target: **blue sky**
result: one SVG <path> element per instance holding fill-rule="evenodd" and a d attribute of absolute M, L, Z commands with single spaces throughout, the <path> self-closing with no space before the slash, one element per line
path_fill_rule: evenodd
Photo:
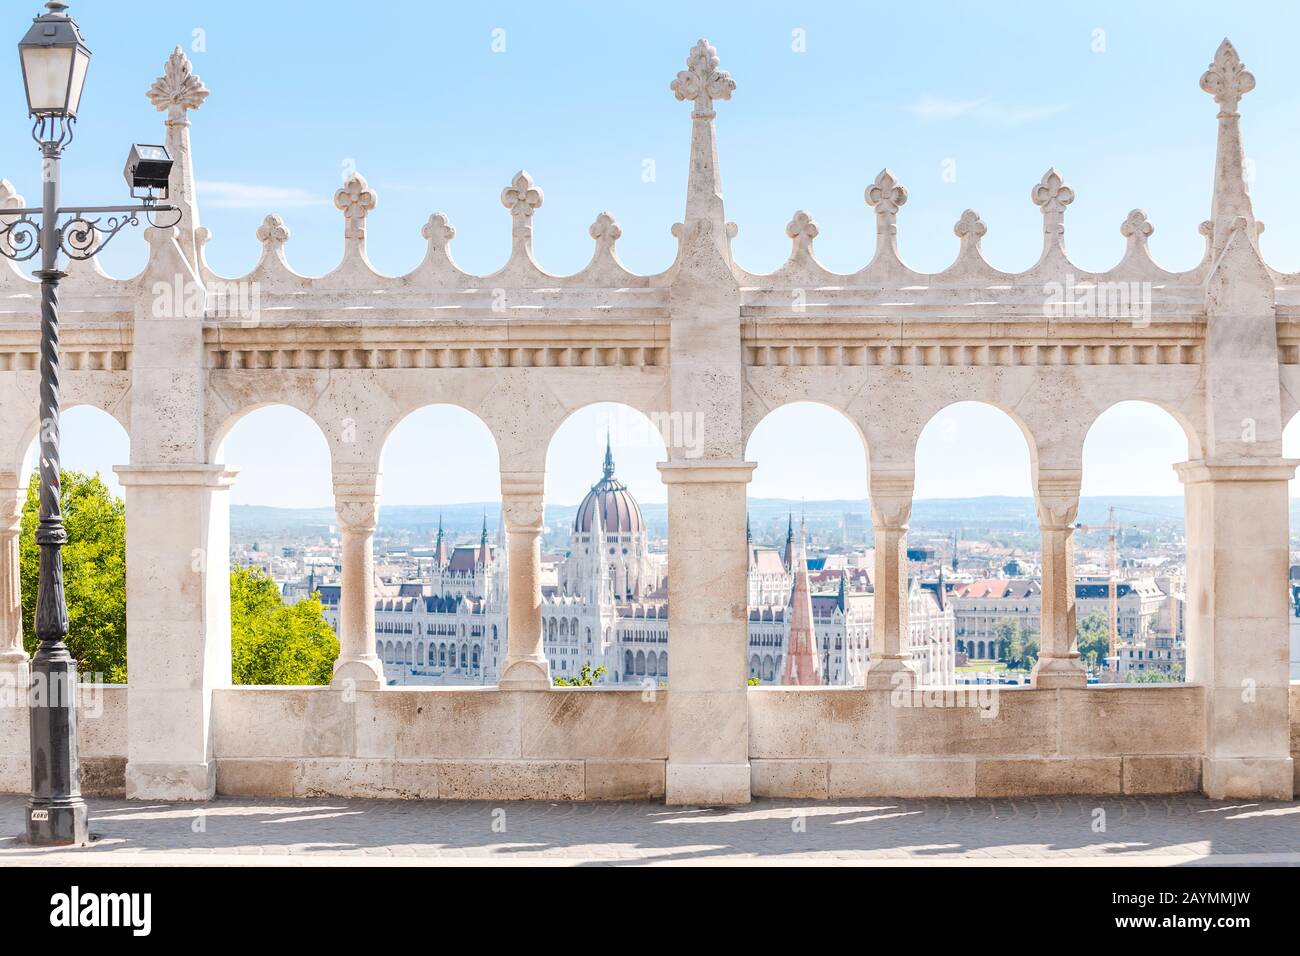
<path fill-rule="evenodd" d="M 1171 269 L 1191 267 L 1201 255 L 1214 157 L 1215 104 L 1196 84 L 1223 36 L 1230 36 L 1259 84 L 1242 102 L 1244 136 L 1265 254 L 1276 267 L 1300 270 L 1300 201 L 1290 168 L 1300 137 L 1300 62 L 1292 52 L 1300 13 L 1280 5 L 1184 3 L 1173 17 L 1167 4 L 710 4 L 493 3 L 277 4 L 87 0 L 71 6 L 94 53 L 77 136 L 65 159 L 65 201 L 104 203 L 123 199 L 120 171 L 130 141 L 159 141 L 163 122 L 143 95 L 175 44 L 184 46 L 212 95 L 192 119 L 202 223 L 214 231 L 207 258 L 218 272 L 239 276 L 255 263 L 259 249 L 252 234 L 267 212 L 280 212 L 293 232 L 286 254 L 297 271 L 319 275 L 338 261 L 342 220 L 329 201 L 346 164 L 354 163 L 380 195 L 369 221 L 370 260 L 383 272 L 408 271 L 424 253 L 418 230 L 431 212 L 445 210 L 458 230 L 452 252 L 464 269 L 485 274 L 502 265 L 509 247 L 509 217 L 497 197 L 516 169 L 527 168 L 546 194 L 534 224 L 537 257 L 552 272 L 574 272 L 591 256 L 587 227 L 600 210 L 611 210 L 622 226 L 619 255 L 635 271 L 659 271 L 672 261 L 684 193 L 690 112 L 666 88 L 698 36 L 710 38 L 738 85 L 732 101 L 718 104 L 719 152 L 728 216 L 739 224 L 736 256 L 751 271 L 773 270 L 790 251 L 783 229 L 795 209 L 809 210 L 819 223 L 818 255 L 831 269 L 855 270 L 870 258 L 874 223 L 862 191 L 885 165 L 910 189 L 898 222 L 902 255 L 917 269 L 942 269 L 958 247 L 950 228 L 965 207 L 976 207 L 988 224 L 985 254 L 1003 269 L 1025 268 L 1038 256 L 1041 217 L 1028 192 L 1049 166 L 1057 166 L 1078 195 L 1068 214 L 1068 248 L 1082 268 L 1103 268 L 1123 253 L 1118 227 L 1130 208 L 1143 207 L 1154 224 L 1153 255 Z M 749 452 L 759 463 L 755 496 L 861 497 L 861 447 L 834 414 L 795 407 L 763 423 Z M 918 497 L 1029 492 L 1023 439 L 1009 421 L 986 408 L 961 406 L 930 425 L 918 453 Z M 402 427 L 388 448 L 385 501 L 479 500 L 496 467 L 490 439 L 469 417 L 434 409 Z M 235 501 L 319 505 L 329 501 L 322 440 L 285 411 L 269 410 L 241 422 L 227 444 L 227 459 L 243 467 Z M 1090 436 L 1085 493 L 1179 493 L 1168 464 L 1185 456 L 1177 427 L 1167 418 L 1122 407 Z M 549 492 L 557 501 L 574 501 L 597 476 L 604 411 L 575 415 L 553 449 Z M 11 69 L 13 108 L 0 116 L 0 173 L 33 199 L 40 165 L 23 117 L 16 56 Z M 69 414 L 64 429 L 67 464 L 101 471 L 124 458 L 125 439 L 87 412 Z M 646 500 L 662 500 L 651 444 L 635 441 L 620 452 L 620 466 Z M 432 483 L 420 455 L 432 436 L 474 458 L 473 466 Z M 131 275 L 144 264 L 144 240 L 127 234 L 105 252 L 102 265 L 113 275 Z M 15 42 L 40 7 L 7 6 Z M 844 455 L 827 463 L 824 449 L 839 436 Z"/>

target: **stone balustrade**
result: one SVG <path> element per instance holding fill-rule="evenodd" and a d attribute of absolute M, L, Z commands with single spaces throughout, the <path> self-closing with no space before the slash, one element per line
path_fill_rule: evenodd
<path fill-rule="evenodd" d="M 670 90 L 692 104 L 687 196 L 675 260 L 653 276 L 629 273 L 616 256 L 621 228 L 607 211 L 595 216 L 591 263 L 571 277 L 547 274 L 533 255 L 533 232 L 544 220 L 544 191 L 525 170 L 511 175 L 499 199 L 510 216 L 510 258 L 489 276 L 465 274 L 451 256 L 455 227 L 438 212 L 422 228 L 426 258 L 406 276 L 380 275 L 366 257 L 366 218 L 382 199 L 360 174 L 351 174 L 332 198 L 343 219 L 343 255 L 337 268 L 313 278 L 292 271 L 290 227 L 272 212 L 257 231 L 263 255 L 245 277 L 220 277 L 206 264 L 189 139 L 190 116 L 208 94 L 179 49 L 150 92 L 175 157 L 170 193 L 186 214 L 177 228 L 146 230 L 151 253 L 141 276 L 115 280 L 92 263 L 77 265 L 64 283 L 63 402 L 105 409 L 129 432 L 132 460 L 119 469 L 127 493 L 128 687 L 97 690 L 104 714 L 81 722 L 89 786 L 141 799 L 204 798 L 220 793 L 573 798 L 661 797 L 673 803 L 744 802 L 754 793 L 812 796 L 1202 791 L 1219 798 L 1291 797 L 1297 687 L 1287 685 L 1287 485 L 1296 463 L 1282 458 L 1282 429 L 1300 407 L 1300 277 L 1267 266 L 1244 177 L 1238 106 L 1255 81 L 1225 40 L 1200 82 L 1218 105 L 1216 161 L 1203 261 L 1185 273 L 1162 269 L 1148 252 L 1153 225 L 1136 209 L 1122 222 L 1123 258 L 1103 273 L 1077 268 L 1064 250 L 1073 189 L 1055 168 L 1029 190 L 1044 219 L 1040 258 L 1020 274 L 995 270 L 980 251 L 988 226 L 973 209 L 959 213 L 953 265 L 928 275 L 903 262 L 908 190 L 886 169 L 865 188 L 877 249 L 860 271 L 834 274 L 815 258 L 816 220 L 802 209 L 790 219 L 791 258 L 771 275 L 752 274 L 736 261 L 723 201 L 715 109 L 737 89 L 710 44 L 699 41 Z M 1032 689 L 1001 691 L 994 716 L 965 705 L 926 704 L 906 652 L 905 552 L 918 435 L 944 406 L 969 399 L 994 405 L 1016 420 L 1028 442 L 1043 543 L 1042 657 Z M 548 439 L 575 409 L 612 400 L 663 422 L 691 422 L 692 443 L 668 427 L 663 477 L 669 488 L 670 688 L 645 701 L 638 692 L 550 688 L 539 624 L 538 541 Z M 436 402 L 462 406 L 484 421 L 499 448 L 509 555 L 509 649 L 500 689 L 386 689 L 371 648 L 373 539 L 384 441 L 403 416 Z M 877 542 L 875 631 L 864 689 L 748 689 L 745 680 L 745 442 L 766 413 L 796 400 L 837 408 L 862 435 Z M 1188 684 L 1176 687 L 1087 688 L 1074 645 L 1072 533 L 1087 429 L 1114 402 L 1147 400 L 1170 412 L 1187 434 Z M 223 437 L 249 411 L 276 402 L 304 411 L 329 442 L 343 551 L 342 652 L 331 688 L 230 687 L 227 492 L 238 473 L 219 460 Z M 38 323 L 34 282 L 6 261 L 0 268 L 0 477 L 12 512 L 36 422 Z M 28 672 L 16 636 L 17 547 L 8 531 L 0 549 L 0 678 L 20 690 Z M 25 790 L 26 716 L 20 694 L 0 709 L 0 789 Z M 0 181 L 0 213 L 23 202 Z"/>

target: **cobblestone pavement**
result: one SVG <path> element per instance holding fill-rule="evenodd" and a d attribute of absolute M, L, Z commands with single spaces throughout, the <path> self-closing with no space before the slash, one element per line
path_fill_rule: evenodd
<path fill-rule="evenodd" d="M 1300 803 L 1215 802 L 1192 796 L 1152 798 L 1032 798 L 997 800 L 865 800 L 828 802 L 761 800 L 742 808 L 680 808 L 648 803 L 539 803 L 432 802 L 337 799 L 220 799 L 204 804 L 174 804 L 95 799 L 90 802 L 92 846 L 71 851 L 30 848 L 13 836 L 23 830 L 24 797 L 0 795 L 0 866 L 34 864 L 375 864 L 459 863 L 608 864 L 825 863 L 1067 865 L 1300 864 Z"/>

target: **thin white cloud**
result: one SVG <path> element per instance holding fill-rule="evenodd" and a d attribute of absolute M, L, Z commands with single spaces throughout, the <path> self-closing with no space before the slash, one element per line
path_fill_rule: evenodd
<path fill-rule="evenodd" d="M 996 125 L 1019 125 L 1043 119 L 1059 113 L 1068 108 L 1065 104 L 1037 107 L 1010 106 L 985 99 L 969 100 L 959 100 L 927 95 L 907 108 L 917 120 L 925 122 L 951 120 L 965 117 Z"/>
<path fill-rule="evenodd" d="M 312 193 L 298 188 L 269 186 L 217 181 L 198 180 L 197 187 L 200 205 L 209 208 L 258 209 L 270 212 L 285 208 L 311 206 L 328 204 L 329 196 Z"/>
<path fill-rule="evenodd" d="M 925 96 L 909 108 L 916 118 L 922 120 L 951 119 L 970 114 L 984 105 L 987 100 L 955 100 L 932 96 Z"/>

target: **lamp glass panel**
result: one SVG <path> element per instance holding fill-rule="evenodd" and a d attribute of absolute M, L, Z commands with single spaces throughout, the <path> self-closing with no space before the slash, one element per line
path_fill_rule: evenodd
<path fill-rule="evenodd" d="M 69 74 L 72 68 L 73 49 L 66 47 L 37 47 L 21 49 L 21 54 L 29 101 L 29 110 L 34 113 L 61 111 L 66 107 Z M 82 72 L 84 78 L 84 66 Z"/>
<path fill-rule="evenodd" d="M 78 112 L 80 99 L 84 88 L 84 84 L 89 62 L 89 55 L 78 47 L 75 51 L 72 79 L 69 91 L 68 113 L 75 116 Z"/>

